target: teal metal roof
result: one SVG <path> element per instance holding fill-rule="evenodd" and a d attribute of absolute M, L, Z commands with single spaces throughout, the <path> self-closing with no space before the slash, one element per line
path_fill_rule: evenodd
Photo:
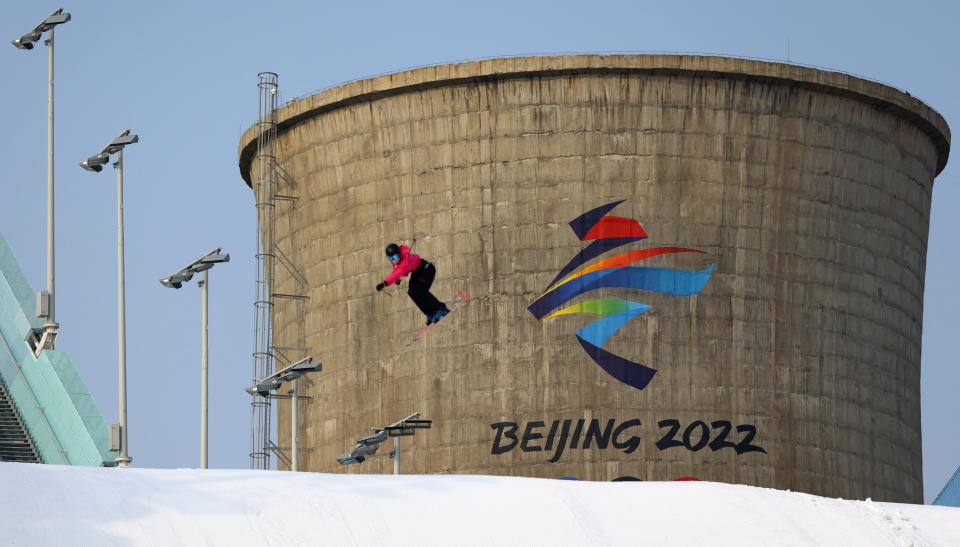
<path fill-rule="evenodd" d="M 960 507 L 960 466 L 957 470 L 934 501 L 932 505 L 938 505 Z"/>
<path fill-rule="evenodd" d="M 0 373 L 44 463 L 91 466 L 112 465 L 117 452 L 108 451 L 108 428 L 101 414 L 67 353 L 59 350 L 45 350 L 36 358 L 24 341 L 31 329 L 40 329 L 40 320 L 35 313 L 35 295 L 5 239 L 0 233 Z"/>

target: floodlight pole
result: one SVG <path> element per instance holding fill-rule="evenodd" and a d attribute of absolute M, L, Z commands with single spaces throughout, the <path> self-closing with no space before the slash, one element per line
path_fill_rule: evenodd
<path fill-rule="evenodd" d="M 47 188 L 48 192 L 47 203 L 47 260 L 46 285 L 49 299 L 46 320 L 43 326 L 45 330 L 45 347 L 52 350 L 59 326 L 55 320 L 55 295 L 54 212 L 55 208 L 54 199 L 54 61 L 54 30 L 52 26 L 48 32 L 47 44 L 48 48 L 48 164 Z"/>
<path fill-rule="evenodd" d="M 117 153 L 117 160 L 114 164 L 117 171 L 117 242 L 118 264 L 118 369 L 119 403 L 120 445 L 119 454 L 115 461 L 119 467 L 127 467 L 132 461 L 128 454 L 127 413 L 126 374 L 126 340 L 125 317 L 125 283 L 124 260 L 123 185 L 123 152 L 122 147 Z"/>
<path fill-rule="evenodd" d="M 299 453 L 299 446 L 298 431 L 299 427 L 298 418 L 298 388 L 299 378 L 292 381 L 293 387 L 290 393 L 291 399 L 291 471 L 299 471 L 298 457 Z"/>
<path fill-rule="evenodd" d="M 201 282 L 202 292 L 201 319 L 202 326 L 201 347 L 201 431 L 200 469 L 208 469 L 208 270 L 203 270 L 203 278 Z"/>
<path fill-rule="evenodd" d="M 393 464 L 394 468 L 394 475 L 400 475 L 400 437 L 395 435 L 394 440 L 394 460 Z"/>

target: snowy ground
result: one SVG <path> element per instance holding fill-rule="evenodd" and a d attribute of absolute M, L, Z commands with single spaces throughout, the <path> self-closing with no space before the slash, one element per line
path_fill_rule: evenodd
<path fill-rule="evenodd" d="M 0 545 L 334 545 L 729 545 L 960 545 L 960 508 L 838 500 L 776 490 L 702 482 L 627 482 L 609 483 L 480 476 L 409 476 L 341 475 L 233 470 L 191 470 L 112 469 L 0 463 Z"/>

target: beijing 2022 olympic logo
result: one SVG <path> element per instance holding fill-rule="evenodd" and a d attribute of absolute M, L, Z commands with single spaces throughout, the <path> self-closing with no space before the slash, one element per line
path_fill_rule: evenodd
<path fill-rule="evenodd" d="M 575 271 L 587 262 L 611 250 L 649 236 L 635 219 L 604 215 L 624 201 L 620 200 L 594 209 L 569 222 L 572 229 L 581 241 L 592 241 L 567 264 L 528 309 L 539 320 L 575 313 L 589 313 L 604 316 L 579 329 L 575 335 L 588 356 L 605 371 L 618 380 L 637 389 L 644 389 L 656 374 L 656 369 L 626 359 L 603 349 L 604 344 L 621 327 L 637 316 L 651 309 L 649 305 L 625 299 L 600 299 L 584 301 L 556 310 L 575 297 L 591 291 L 604 288 L 627 288 L 664 293 L 679 296 L 690 296 L 700 293 L 711 277 L 714 265 L 699 271 L 687 271 L 650 267 L 630 266 L 651 257 L 674 253 L 705 253 L 695 249 L 668 246 L 641 249 L 616 255 Z"/>

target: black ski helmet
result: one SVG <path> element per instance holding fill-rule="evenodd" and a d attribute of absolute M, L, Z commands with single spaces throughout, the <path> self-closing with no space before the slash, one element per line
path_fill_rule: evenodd
<path fill-rule="evenodd" d="M 387 257 L 396 256 L 400 256 L 400 250 L 399 246 L 395 243 L 389 243 L 385 249 L 385 253 Z"/>

